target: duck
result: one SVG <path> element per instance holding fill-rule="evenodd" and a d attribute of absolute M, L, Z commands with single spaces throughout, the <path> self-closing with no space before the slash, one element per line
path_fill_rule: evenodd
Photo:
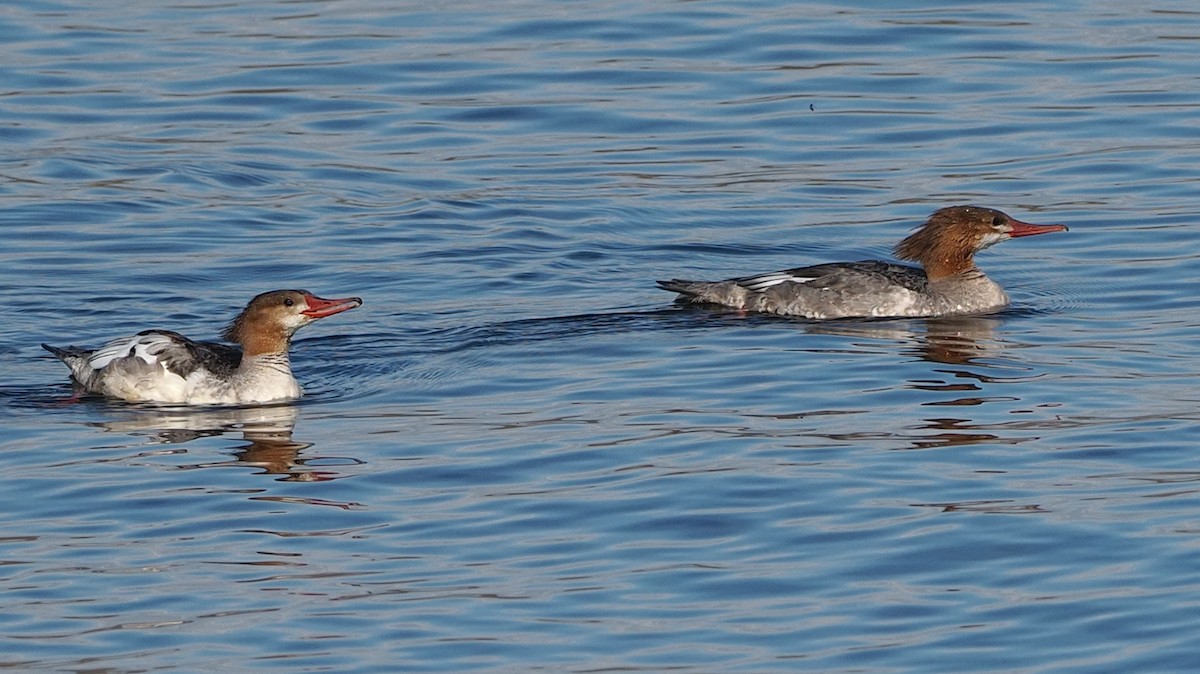
<path fill-rule="evenodd" d="M 250 405 L 292 400 L 302 396 L 302 389 L 292 373 L 289 357 L 290 340 L 297 330 L 315 321 L 362 306 L 361 298 L 324 299 L 306 290 L 283 289 L 257 294 L 225 328 L 221 336 L 231 344 L 195 341 L 171 330 L 151 329 L 113 340 L 95 349 L 41 345 L 70 368 L 77 393 L 93 394 L 130 402 L 200 405 Z"/>
<path fill-rule="evenodd" d="M 969 204 L 940 208 L 893 248 L 896 259 L 920 263 L 920 267 L 879 260 L 827 263 L 717 281 L 701 281 L 677 279 L 656 281 L 659 288 L 678 293 L 677 301 L 684 304 L 709 304 L 751 312 L 812 319 L 931 317 L 991 314 L 1008 306 L 1011 300 L 1002 287 L 984 274 L 975 264 L 974 255 L 991 246 L 1011 239 L 1069 230 L 1065 224 L 1042 225 L 1022 222 L 1001 211 Z"/>

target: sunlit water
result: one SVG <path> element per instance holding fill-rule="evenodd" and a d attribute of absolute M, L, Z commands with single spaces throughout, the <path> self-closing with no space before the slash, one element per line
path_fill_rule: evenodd
<path fill-rule="evenodd" d="M 1194 625 L 1200 601 L 1199 359 L 1200 195 L 1200 14 L 1189 2 L 933 3 L 883 11 L 874 3 L 376 3 L 335 3 L 12 3 L 0 11 L 0 360 L 1 364 L 0 668 L 22 671 L 555 672 L 651 671 L 1078 672 L 1191 671 L 1200 660 Z M 1028 221 L 1069 223 L 1071 232 L 1001 244 L 978 261 L 1015 299 L 1003 314 L 965 319 L 814 323 L 675 307 L 654 278 L 717 278 L 825 261 L 879 257 L 935 207 L 957 203 L 992 205 Z M 365 298 L 365 305 L 300 332 L 292 362 L 309 395 L 291 406 L 195 411 L 70 400 L 66 371 L 38 343 L 91 345 L 152 326 L 211 340 L 251 295 L 281 286 Z"/>

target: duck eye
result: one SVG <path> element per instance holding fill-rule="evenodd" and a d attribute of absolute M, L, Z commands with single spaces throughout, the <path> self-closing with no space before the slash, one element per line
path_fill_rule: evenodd
<path fill-rule="evenodd" d="M 992 221 L 992 226 L 999 228 L 1006 224 L 1005 219 L 1001 216 L 995 216 Z"/>
<path fill-rule="evenodd" d="M 290 307 L 294 305 L 295 303 L 293 299 L 291 298 L 285 298 L 283 302 L 284 306 Z"/>

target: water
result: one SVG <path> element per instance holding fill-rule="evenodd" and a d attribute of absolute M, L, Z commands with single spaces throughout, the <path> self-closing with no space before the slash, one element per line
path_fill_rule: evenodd
<path fill-rule="evenodd" d="M 933 3 L 881 10 L 876 3 L 454 3 L 346 2 L 96 4 L 27 2 L 0 10 L 0 306 L 4 307 L 0 527 L 0 667 L 17 671 L 558 672 L 640 671 L 1113 672 L 1194 670 L 1200 512 L 1198 316 L 1193 281 L 1200 273 L 1198 14 L 1188 2 Z M 677 308 L 652 280 L 672 276 L 716 278 L 831 260 L 879 257 L 932 209 L 959 202 L 995 206 L 1028 221 L 1069 223 L 1071 232 L 1002 244 L 979 262 L 1016 300 L 1011 310 L 982 318 L 815 323 Z M 300 332 L 292 362 L 309 395 L 293 405 L 194 412 L 69 399 L 66 370 L 37 344 L 90 344 L 152 326 L 210 339 L 254 293 L 283 286 L 365 298 L 365 305 Z"/>

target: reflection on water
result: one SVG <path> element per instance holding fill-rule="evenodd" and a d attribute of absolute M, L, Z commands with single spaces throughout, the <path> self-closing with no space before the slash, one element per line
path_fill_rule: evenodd
<path fill-rule="evenodd" d="M 1036 439 L 1036 436 L 1024 437 L 1006 437 L 993 433 L 978 432 L 970 430 L 973 425 L 972 420 L 957 418 L 932 418 L 924 420 L 912 429 L 918 432 L 919 438 L 909 438 L 913 449 L 925 449 L 958 446 L 974 444 L 1017 444 Z"/>
<path fill-rule="evenodd" d="M 300 455 L 313 444 L 292 439 L 300 408 L 289 404 L 255 407 L 189 408 L 180 407 L 112 405 L 119 419 L 94 422 L 88 424 L 113 432 L 145 437 L 159 444 L 184 444 L 200 439 L 239 433 L 244 443 L 230 446 L 236 460 L 189 465 L 181 468 L 214 468 L 242 465 L 258 466 L 266 474 L 283 476 L 281 480 L 314 482 L 336 479 L 340 474 L 327 469 L 333 463 L 323 459 L 319 468 L 308 464 L 310 460 Z"/>
<path fill-rule="evenodd" d="M 109 408 L 111 415 L 118 418 L 91 424 L 109 431 L 144 436 L 162 444 L 184 443 L 197 438 L 215 436 L 237 431 L 262 440 L 284 439 L 290 440 L 299 414 L 298 407 L 289 404 L 245 407 L 201 407 L 124 405 L 115 402 Z"/>
<path fill-rule="evenodd" d="M 1020 504 L 1002 500 L 979 500 L 948 503 L 913 503 L 913 507 L 936 508 L 945 513 L 964 512 L 971 512 L 993 514 L 1036 514 L 1046 512 L 1041 505 L 1033 504 Z"/>
<path fill-rule="evenodd" d="M 915 320 L 859 321 L 839 321 L 805 324 L 805 330 L 815 334 L 828 334 L 889 340 L 913 344 L 907 353 L 927 361 L 951 364 L 968 364 L 978 359 L 1000 356 L 1007 345 L 995 338 L 994 333 L 1000 323 L 1000 318 L 985 316 L 966 316 Z"/>
<path fill-rule="evenodd" d="M 995 369 L 1013 369 L 1028 370 L 1028 366 L 1006 358 L 1006 350 L 1021 346 L 997 335 L 1004 318 L 996 316 L 976 316 L 915 321 L 857 322 L 821 324 L 806 327 L 809 332 L 891 340 L 906 345 L 901 351 L 922 361 L 955 366 L 925 372 L 924 378 L 906 381 L 905 388 L 918 391 L 956 394 L 949 398 L 922 401 L 912 409 L 914 413 L 925 407 L 976 408 L 987 405 L 1018 406 L 1022 399 L 1009 395 L 986 395 L 986 389 L 992 384 L 1003 384 L 1012 378 L 995 376 Z M 980 444 L 997 444 L 1014 445 L 1038 439 L 1037 435 L 1003 435 L 998 430 L 1028 430 L 1024 422 L 994 422 L 966 417 L 930 417 L 908 424 L 900 435 L 914 450 Z M 942 374 L 944 378 L 927 378 L 930 373 Z"/>

